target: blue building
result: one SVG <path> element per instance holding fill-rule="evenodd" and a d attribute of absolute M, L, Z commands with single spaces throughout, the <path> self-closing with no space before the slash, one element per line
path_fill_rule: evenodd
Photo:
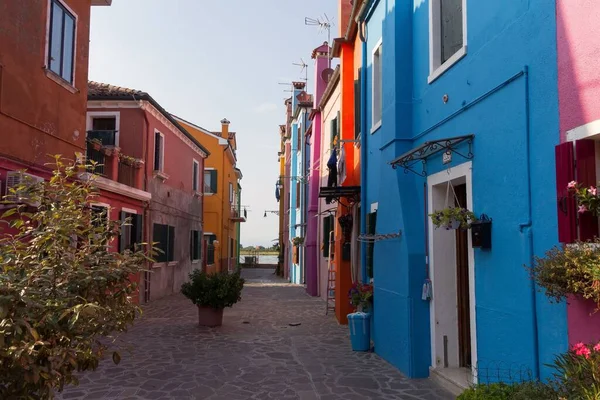
<path fill-rule="evenodd" d="M 554 148 L 558 141 L 558 117 L 555 1 L 511 0 L 507 2 L 467 0 L 368 0 L 361 16 L 360 34 L 363 39 L 362 114 L 362 144 L 362 172 L 361 224 L 363 231 L 381 234 L 401 232 L 400 238 L 378 241 L 362 248 L 363 279 L 374 279 L 373 338 L 376 352 L 410 377 L 441 376 L 459 386 L 478 380 L 503 379 L 503 374 L 521 373 L 544 379 L 551 373 L 545 365 L 567 348 L 566 305 L 550 303 L 543 293 L 538 293 L 524 266 L 558 242 L 555 195 Z M 473 243 L 471 231 L 436 229 L 427 214 L 456 204 L 491 218 L 492 247 L 484 250 Z M 481 371 L 496 371 L 492 377 Z"/>
<path fill-rule="evenodd" d="M 313 97 L 305 92 L 305 82 L 293 82 L 292 110 L 291 133 L 291 153 L 290 184 L 290 206 L 289 211 L 290 215 L 289 236 L 291 241 L 290 246 L 296 249 L 288 254 L 291 259 L 289 263 L 290 267 L 289 275 L 290 283 L 303 284 L 305 279 L 304 264 L 304 244 L 293 245 L 294 238 L 305 238 L 306 231 L 307 199 L 306 180 L 308 175 L 306 170 L 307 158 L 310 153 L 310 149 L 306 144 L 306 132 L 310 124 L 309 115 L 313 105 Z"/>

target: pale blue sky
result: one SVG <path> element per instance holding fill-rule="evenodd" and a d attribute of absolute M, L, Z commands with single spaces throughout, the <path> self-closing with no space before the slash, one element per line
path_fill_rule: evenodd
<path fill-rule="evenodd" d="M 278 218 L 274 215 L 263 218 L 264 211 L 279 209 L 273 193 L 277 176 L 278 126 L 284 123 L 284 98 L 290 95 L 280 83 L 301 79 L 300 67 L 292 65 L 303 58 L 309 66 L 309 89 L 313 84 L 313 62 L 310 58 L 312 50 L 327 40 L 327 34 L 304 24 L 304 17 L 317 17 L 326 13 L 333 21 L 332 38 L 337 34 L 337 0 L 173 0 L 113 0 L 112 7 L 92 7 L 89 79 L 146 91 L 168 111 L 210 130 L 220 130 L 220 119 L 227 117 L 231 122 L 230 129 L 237 132 L 238 146 L 238 164 L 244 175 L 242 182 L 242 203 L 250 208 L 248 222 L 242 225 L 241 245 L 269 245 L 278 235 Z"/>

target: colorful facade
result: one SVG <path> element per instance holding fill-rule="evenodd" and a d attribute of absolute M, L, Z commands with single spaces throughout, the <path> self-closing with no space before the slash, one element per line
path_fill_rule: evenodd
<path fill-rule="evenodd" d="M 364 147 L 362 221 L 373 221 L 376 234 L 401 233 L 400 238 L 374 242 L 372 265 L 365 272 L 374 282 L 374 341 L 376 351 L 410 377 L 440 376 L 461 387 L 476 379 L 478 370 L 499 365 L 518 365 L 536 378 L 547 378 L 554 355 L 567 349 L 566 304 L 551 304 L 543 293 L 538 292 L 524 265 L 532 265 L 533 258 L 557 243 L 556 205 L 551 194 L 555 188 L 553 148 L 558 140 L 558 114 L 555 7 L 553 2 L 530 3 L 518 1 L 507 9 L 461 0 L 446 9 L 436 0 L 414 3 L 389 0 L 369 2 L 360 20 L 363 34 L 363 133 L 360 146 Z M 492 219 L 493 244 L 491 249 L 474 248 L 470 233 L 435 229 L 427 214 L 446 207 L 452 202 Z M 422 294 L 426 282 L 432 282 L 432 295 Z"/>
<path fill-rule="evenodd" d="M 179 292 L 182 283 L 186 281 L 190 272 L 202 266 L 203 198 L 200 191 L 203 185 L 204 161 L 210 153 L 146 92 L 95 82 L 89 82 L 87 123 L 92 128 L 88 133 L 88 139 L 93 139 L 88 145 L 87 152 L 88 158 L 101 157 L 95 150 L 93 141 L 98 141 L 104 146 L 114 146 L 121 155 L 122 163 L 118 164 L 119 172 L 115 181 L 111 162 L 106 167 L 107 178 L 98 178 L 99 186 L 105 199 L 124 190 L 132 197 L 132 192 L 140 195 L 135 199 L 144 202 L 123 204 L 110 201 L 100 206 L 109 206 L 121 215 L 140 216 L 140 227 L 136 225 L 131 229 L 142 231 L 133 236 L 141 236 L 145 243 L 156 243 L 161 252 L 154 255 L 151 272 L 146 274 L 141 285 L 143 300 L 149 301 Z M 125 163 L 141 166 L 137 183 L 128 189 L 127 181 L 130 177 Z M 143 186 L 139 190 L 135 185 Z"/>
<path fill-rule="evenodd" d="M 230 122 L 226 119 L 221 120 L 221 132 L 212 132 L 179 117 L 174 116 L 193 136 L 197 140 L 205 146 L 212 155 L 207 159 L 203 179 L 204 185 L 201 190 L 205 205 L 204 212 L 204 238 L 207 255 L 205 262 L 208 271 L 231 271 L 238 267 L 239 261 L 239 241 L 240 223 L 245 221 L 245 216 L 241 207 L 241 186 L 242 172 L 237 166 L 237 159 L 236 154 L 237 148 L 236 133 L 228 131 Z"/>

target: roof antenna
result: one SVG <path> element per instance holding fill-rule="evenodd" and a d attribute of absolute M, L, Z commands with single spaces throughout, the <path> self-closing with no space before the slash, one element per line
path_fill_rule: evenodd
<path fill-rule="evenodd" d="M 305 78 L 303 78 L 303 79 L 308 87 L 308 70 L 307 68 L 308 64 L 306 64 L 304 60 L 301 57 L 300 61 L 301 59 L 300 63 L 292 63 L 293 65 L 302 67 L 300 73 L 305 72 Z"/>
<path fill-rule="evenodd" d="M 309 17 L 305 17 L 305 25 L 310 26 L 319 26 L 319 33 L 320 33 L 327 29 L 328 37 L 327 43 L 328 45 L 328 68 L 331 68 L 331 28 L 334 24 L 329 18 L 325 13 L 323 17 L 313 18 Z"/>

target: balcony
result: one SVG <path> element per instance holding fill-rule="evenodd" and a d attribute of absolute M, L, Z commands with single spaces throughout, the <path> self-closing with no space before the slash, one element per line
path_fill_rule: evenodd
<path fill-rule="evenodd" d="M 230 212 L 230 217 L 229 219 L 233 222 L 246 222 L 246 217 L 245 212 L 240 211 L 238 206 L 237 205 L 233 205 Z"/>
<path fill-rule="evenodd" d="M 96 142 L 98 141 L 104 146 L 116 146 L 116 136 L 117 130 L 91 130 L 87 132 L 87 137 L 88 141 Z"/>

